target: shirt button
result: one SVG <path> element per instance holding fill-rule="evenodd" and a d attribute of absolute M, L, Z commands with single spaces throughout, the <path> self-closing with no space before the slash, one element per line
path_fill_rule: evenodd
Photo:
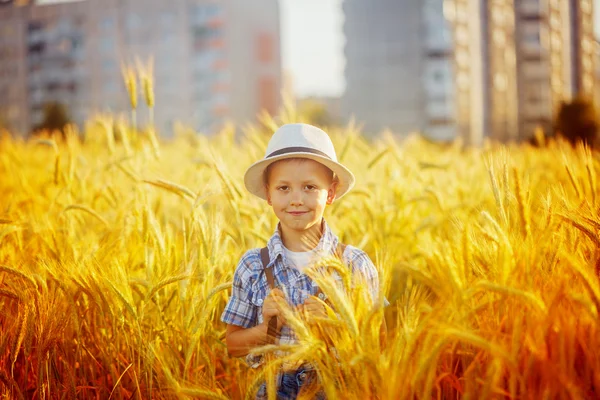
<path fill-rule="evenodd" d="M 263 303 L 263 299 L 258 299 L 257 303 L 259 304 L 257 305 L 262 305 Z"/>
<path fill-rule="evenodd" d="M 325 294 L 323 293 L 319 293 L 318 295 L 319 299 L 324 300 L 325 300 Z"/>

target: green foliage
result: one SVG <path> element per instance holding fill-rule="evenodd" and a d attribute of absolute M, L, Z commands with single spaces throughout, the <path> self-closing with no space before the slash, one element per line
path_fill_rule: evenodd
<path fill-rule="evenodd" d="M 562 136 L 573 145 L 580 141 L 592 146 L 595 142 L 597 138 L 598 122 L 596 111 L 592 102 L 584 98 L 577 98 L 570 102 L 563 102 L 558 113 L 556 123 L 556 130 L 558 135 Z"/>
<path fill-rule="evenodd" d="M 71 122 L 66 108 L 63 104 L 56 102 L 50 102 L 44 105 L 44 116 L 42 122 L 34 127 L 34 132 L 42 131 L 46 130 L 51 132 L 59 130 L 64 137 L 64 128 Z"/>
<path fill-rule="evenodd" d="M 313 124 L 317 126 L 333 126 L 337 122 L 331 114 L 326 104 L 317 100 L 313 99 L 305 99 L 300 101 L 298 105 L 298 113 L 303 116 L 307 123 Z"/>

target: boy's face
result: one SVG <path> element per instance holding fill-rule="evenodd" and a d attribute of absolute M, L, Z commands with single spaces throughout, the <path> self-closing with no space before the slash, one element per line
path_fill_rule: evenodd
<path fill-rule="evenodd" d="M 315 161 L 307 159 L 299 160 L 292 159 L 275 162 L 270 168 L 267 185 L 267 201 L 272 207 L 281 224 L 283 230 L 291 230 L 300 233 L 313 229 L 320 229 L 320 224 L 326 205 L 331 204 L 335 198 L 336 183 L 332 181 L 332 172 L 325 166 Z"/>

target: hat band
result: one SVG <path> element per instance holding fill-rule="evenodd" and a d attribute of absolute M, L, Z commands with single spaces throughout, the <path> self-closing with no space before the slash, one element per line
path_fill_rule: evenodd
<path fill-rule="evenodd" d="M 331 157 L 325 153 L 321 151 L 312 148 L 304 147 L 288 147 L 273 152 L 266 156 L 265 158 L 269 158 L 280 155 L 284 154 L 293 153 L 311 153 L 320 155 L 325 157 L 329 159 L 331 159 Z"/>

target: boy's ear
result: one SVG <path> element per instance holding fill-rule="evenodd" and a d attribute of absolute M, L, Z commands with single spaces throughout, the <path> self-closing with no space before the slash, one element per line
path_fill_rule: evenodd
<path fill-rule="evenodd" d="M 330 185 L 330 187 L 327 194 L 327 200 L 326 204 L 331 205 L 334 201 L 336 197 L 336 191 L 338 183 L 339 182 L 335 181 Z"/>

